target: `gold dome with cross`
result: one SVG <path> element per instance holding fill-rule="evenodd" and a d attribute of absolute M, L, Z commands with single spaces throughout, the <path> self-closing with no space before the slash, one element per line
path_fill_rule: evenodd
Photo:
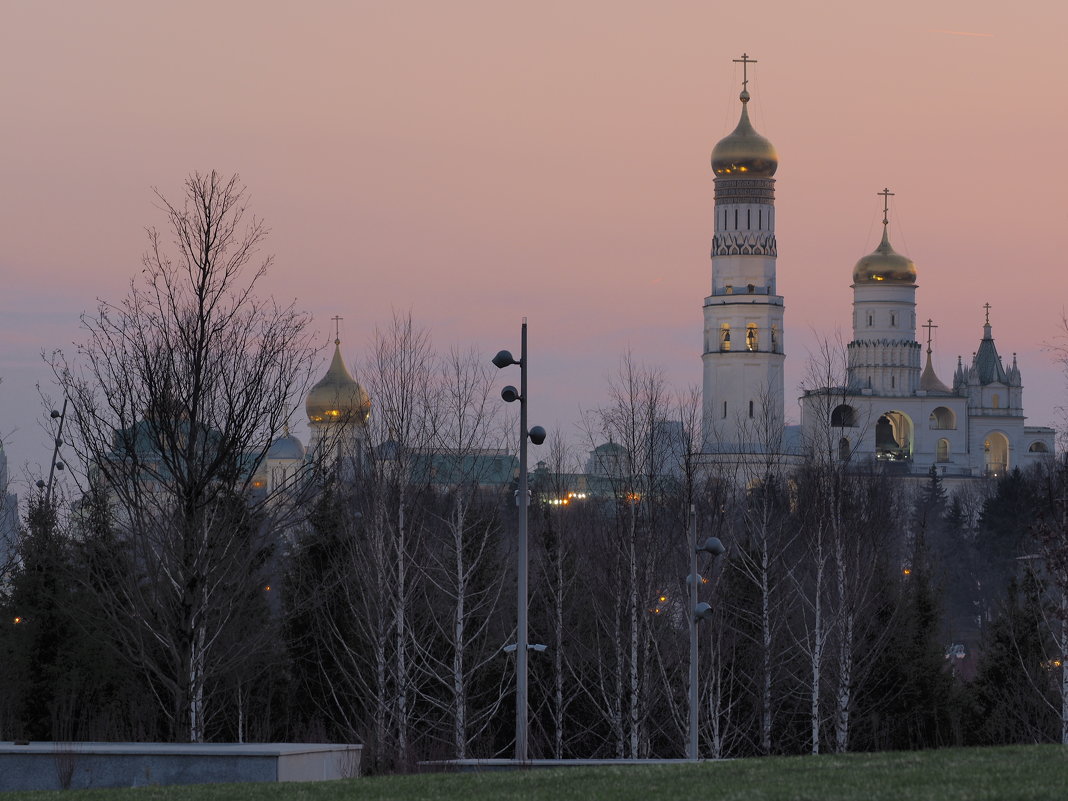
<path fill-rule="evenodd" d="M 745 54 L 734 62 L 743 64 L 743 89 L 739 96 L 742 106 L 741 117 L 734 131 L 716 144 L 712 152 L 711 162 L 714 173 L 717 177 L 765 179 L 771 178 L 776 172 L 778 164 L 777 152 L 770 141 L 755 131 L 750 121 L 747 108 L 750 97 L 747 87 L 748 82 L 747 71 L 748 64 L 757 62 Z"/>

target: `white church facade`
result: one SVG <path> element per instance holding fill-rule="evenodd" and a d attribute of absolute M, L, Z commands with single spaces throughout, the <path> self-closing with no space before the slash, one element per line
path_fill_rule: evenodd
<path fill-rule="evenodd" d="M 892 473 L 925 474 L 934 466 L 942 475 L 961 477 L 993 476 L 1046 459 L 1054 450 L 1054 429 L 1025 425 L 1022 378 L 1015 356 L 1007 369 L 995 347 L 987 304 L 982 337 L 969 365 L 960 358 L 950 387 L 939 380 L 933 367 L 930 331 L 936 327 L 929 319 L 926 353 L 917 339 L 917 270 L 912 260 L 894 251 L 889 240 L 889 190 L 883 190 L 884 210 L 882 239 L 875 251 L 859 260 L 853 270 L 853 337 L 846 347 L 845 374 L 802 393 L 800 427 L 784 427 L 784 298 L 777 293 L 774 182 L 779 157 L 771 143 L 753 129 L 748 112 L 747 74 L 740 95 L 743 110 L 736 129 L 714 146 L 712 157 L 715 186 L 714 233 L 712 243 L 712 292 L 704 301 L 703 395 L 703 448 L 712 459 L 759 459 L 773 449 L 792 459 L 814 451 L 842 461 L 877 464 Z M 753 61 L 742 55 L 743 71 Z"/>

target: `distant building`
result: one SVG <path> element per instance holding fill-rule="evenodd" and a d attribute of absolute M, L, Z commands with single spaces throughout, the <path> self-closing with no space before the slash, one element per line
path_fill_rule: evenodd
<path fill-rule="evenodd" d="M 304 405 L 312 435 L 308 447 L 288 431 L 271 445 L 255 482 L 258 489 L 272 493 L 287 486 L 294 486 L 299 477 L 307 477 L 310 462 L 319 470 L 338 470 L 341 478 L 353 480 L 369 465 L 372 457 L 387 470 L 393 466 L 407 470 L 409 482 L 444 487 L 470 483 L 499 488 L 515 484 L 519 461 L 510 451 L 491 448 L 403 448 L 391 439 L 375 444 L 370 442 L 369 424 L 373 401 L 346 366 L 340 350 L 340 339 L 335 339 L 335 350 L 326 374 L 309 392 Z"/>
<path fill-rule="evenodd" d="M 994 344 L 987 303 L 982 338 L 969 366 L 960 357 L 951 387 L 940 381 L 933 368 L 930 331 L 937 326 L 929 319 L 926 360 L 921 370 L 922 347 L 916 338 L 917 267 L 889 244 L 888 190 L 884 190 L 883 238 L 874 252 L 860 259 L 853 269 L 853 337 L 847 346 L 847 369 L 844 378 L 806 391 L 801 399 L 801 430 L 784 429 L 784 298 L 777 294 L 774 186 L 779 157 L 771 143 L 754 130 L 748 116 L 749 94 L 743 81 L 741 118 L 734 131 L 715 145 L 712 154 L 715 189 L 714 232 L 712 243 L 712 293 L 704 300 L 703 450 L 709 462 L 756 460 L 774 449 L 788 461 L 799 459 L 806 450 L 821 449 L 840 460 L 873 460 L 892 472 L 915 475 L 927 473 L 933 464 L 943 475 L 965 477 L 995 476 L 1049 457 L 1054 451 L 1054 430 L 1025 425 L 1022 376 L 1015 356 L 1007 369 Z"/>

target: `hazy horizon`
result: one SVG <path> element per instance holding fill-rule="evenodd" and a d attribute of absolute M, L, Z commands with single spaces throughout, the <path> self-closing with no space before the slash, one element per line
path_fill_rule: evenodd
<path fill-rule="evenodd" d="M 604 401 L 605 380 L 628 350 L 681 390 L 701 383 L 702 303 L 709 290 L 713 195 L 709 151 L 737 122 L 742 51 L 759 61 L 750 69 L 753 124 L 777 146 L 778 287 L 785 300 L 786 418 L 797 420 L 796 391 L 820 338 L 851 338 L 851 268 L 878 244 L 882 187 L 891 189 L 891 241 L 918 266 L 917 320 L 935 320 L 935 370 L 949 384 L 959 354 L 967 363 L 979 344 L 987 301 L 997 347 L 1007 365 L 1018 353 L 1028 425 L 1060 425 L 1066 376 L 1047 348 L 1064 335 L 1065 270 L 1060 265 L 1066 165 L 1046 153 L 1065 139 L 1068 7 L 1057 3 L 901 2 L 888 7 L 837 0 L 819 6 L 766 2 L 759 13 L 705 2 L 546 2 L 535 8 L 500 2 L 187 2 L 178 7 L 128 1 L 37 5 L 5 0 L 0 56 L 5 124 L 0 130 L 0 257 L 5 288 L 0 305 L 0 431 L 18 493 L 47 465 L 50 447 L 34 385 L 51 379 L 40 354 L 81 340 L 77 319 L 101 298 L 120 300 L 139 271 L 147 226 L 165 227 L 152 187 L 174 200 L 190 171 L 238 172 L 250 191 L 250 210 L 267 222 L 275 265 L 263 290 L 313 313 L 324 346 L 334 338 L 331 316 L 341 315 L 344 356 L 356 368 L 374 332 L 396 308 L 430 330 L 438 348 L 477 346 L 488 358 L 501 347 L 518 351 L 520 318 L 530 322 L 532 423 L 573 432 L 580 412 Z"/>

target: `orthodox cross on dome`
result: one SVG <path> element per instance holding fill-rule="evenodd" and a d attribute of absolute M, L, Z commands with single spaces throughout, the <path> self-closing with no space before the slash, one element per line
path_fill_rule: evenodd
<path fill-rule="evenodd" d="M 927 329 L 927 352 L 929 355 L 932 351 L 931 345 L 932 341 L 932 330 L 940 326 L 933 324 L 931 319 L 929 318 L 926 324 L 920 327 Z"/>
<path fill-rule="evenodd" d="M 991 307 L 990 303 L 986 303 L 983 308 L 985 309 L 985 325 L 989 326 L 989 314 Z"/>
<path fill-rule="evenodd" d="M 894 196 L 894 194 L 887 188 L 883 188 L 885 189 L 876 194 L 883 196 L 884 200 L 884 213 L 883 222 L 884 226 L 888 225 L 888 209 L 889 197 Z"/>
<path fill-rule="evenodd" d="M 757 63 L 757 61 L 748 57 L 746 53 L 743 53 L 742 58 L 733 60 L 734 63 L 743 63 L 743 92 L 747 91 L 747 85 L 748 81 L 747 74 L 747 67 L 749 63 Z"/>
<path fill-rule="evenodd" d="M 335 316 L 331 318 L 335 323 L 335 344 L 338 345 L 340 344 L 340 338 L 339 334 L 340 328 L 340 323 L 344 318 L 340 316 Z"/>

